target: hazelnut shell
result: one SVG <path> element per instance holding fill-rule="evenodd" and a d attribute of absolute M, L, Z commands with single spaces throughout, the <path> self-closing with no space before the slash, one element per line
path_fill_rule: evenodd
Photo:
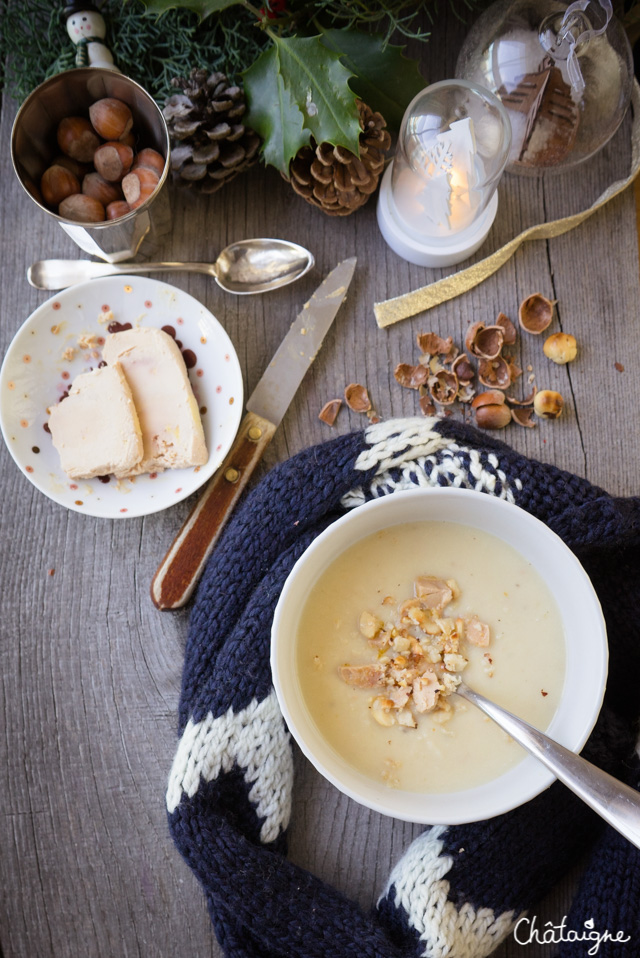
<path fill-rule="evenodd" d="M 519 309 L 519 321 L 522 328 L 526 331 L 532 334 L 537 335 L 541 334 L 551 324 L 553 313 L 553 302 L 545 297 L 540 293 L 534 293 L 521 302 Z"/>
<path fill-rule="evenodd" d="M 501 312 L 496 319 L 496 325 L 500 326 L 503 330 L 504 338 L 504 345 L 511 345 L 515 344 L 517 336 L 517 331 L 515 326 L 511 319 Z"/>
<path fill-rule="evenodd" d="M 520 426 L 530 428 L 534 428 L 536 424 L 532 419 L 533 412 L 533 408 L 529 406 L 529 407 L 518 406 L 511 409 L 511 416 L 513 421 Z"/>
<path fill-rule="evenodd" d="M 457 396 L 458 388 L 458 379 L 455 373 L 443 369 L 436 374 L 429 377 L 428 383 L 429 391 L 434 401 L 442 405 L 449 405 L 454 402 Z"/>
<path fill-rule="evenodd" d="M 496 325 L 492 326 L 487 326 L 477 331 L 473 340 L 474 353 L 478 358 L 489 359 L 495 359 L 500 355 L 504 341 L 504 332 L 501 326 Z"/>
<path fill-rule="evenodd" d="M 347 386 L 344 391 L 345 401 L 349 408 L 356 412 L 366 412 L 371 409 L 371 402 L 366 387 L 357 383 L 352 383 Z"/>
<path fill-rule="evenodd" d="M 508 363 L 501 355 L 494 359 L 481 359 L 478 368 L 478 377 L 481 383 L 489 388 L 506 389 L 511 383 L 511 371 Z"/>
<path fill-rule="evenodd" d="M 472 401 L 471 406 L 475 409 L 484 405 L 501 405 L 505 403 L 505 397 L 504 393 L 498 390 L 487 390 L 477 395 Z"/>
<path fill-rule="evenodd" d="M 406 388 L 417 389 L 426 383 L 429 375 L 429 369 L 423 365 L 412 365 L 404 363 L 399 363 L 394 370 L 394 376 L 397 382 L 402 386 Z"/>
<path fill-rule="evenodd" d="M 339 411 L 342 404 L 342 400 L 338 398 L 328 401 L 324 405 L 318 416 L 319 419 L 330 426 L 334 425 Z"/>

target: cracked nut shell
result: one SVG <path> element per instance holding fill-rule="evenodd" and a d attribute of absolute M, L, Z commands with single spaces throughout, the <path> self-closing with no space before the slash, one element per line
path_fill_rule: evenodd
<path fill-rule="evenodd" d="M 544 355 L 556 364 L 565 364 L 571 362 L 576 358 L 577 352 L 577 342 L 574 336 L 570 334 L 562 332 L 558 332 L 549 336 L 546 340 L 543 347 Z"/>
<path fill-rule="evenodd" d="M 550 325 L 553 314 L 553 302 L 548 299 L 540 293 L 535 293 L 524 299 L 519 308 L 519 321 L 522 328 L 526 331 L 532 334 L 539 335 Z"/>
<path fill-rule="evenodd" d="M 365 413 L 371 409 L 371 402 L 366 387 L 358 383 L 351 383 L 344 389 L 344 395 L 347 406 L 355 412 Z"/>
<path fill-rule="evenodd" d="M 537 416 L 547 419 L 557 419 L 561 414 L 564 404 L 563 396 L 558 392 L 551 390 L 542 390 L 537 392 L 534 398 L 533 405 L 534 410 Z"/>

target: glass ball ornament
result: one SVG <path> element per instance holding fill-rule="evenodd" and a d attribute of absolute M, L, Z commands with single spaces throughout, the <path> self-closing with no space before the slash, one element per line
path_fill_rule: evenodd
<path fill-rule="evenodd" d="M 500 98 L 511 118 L 512 142 L 507 171 L 520 173 L 563 172 L 590 158 L 608 142 L 621 124 L 629 104 L 633 79 L 633 61 L 630 46 L 621 24 L 612 14 L 610 0 L 582 0 L 569 4 L 553 0 L 497 0 L 481 15 L 467 36 L 458 58 L 456 76 L 485 86 Z"/>
<path fill-rule="evenodd" d="M 378 205 L 378 222 L 384 238 L 394 251 L 410 262 L 428 266 L 452 265 L 470 256 L 486 238 L 497 211 L 497 185 L 508 158 L 512 129 L 505 108 L 491 92 L 467 81 L 445 80 L 431 85 L 419 93 L 407 107 L 400 129 L 396 153 L 383 178 Z"/>

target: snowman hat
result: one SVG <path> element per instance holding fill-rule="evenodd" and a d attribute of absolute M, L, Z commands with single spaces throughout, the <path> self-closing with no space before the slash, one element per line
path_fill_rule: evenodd
<path fill-rule="evenodd" d="M 97 6 L 89 0 L 70 0 L 72 1 L 66 4 L 63 10 L 63 16 L 65 20 L 71 16 L 83 12 L 100 12 Z"/>

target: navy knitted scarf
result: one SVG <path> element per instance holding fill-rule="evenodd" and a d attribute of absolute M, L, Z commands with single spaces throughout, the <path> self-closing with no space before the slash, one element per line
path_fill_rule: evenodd
<path fill-rule="evenodd" d="M 610 671 L 603 712 L 582 754 L 637 789 L 640 777 L 634 754 L 636 720 L 640 712 L 640 498 L 616 499 L 579 477 L 521 456 L 502 443 L 455 421 L 419 418 L 383 422 L 309 449 L 273 469 L 235 512 L 208 564 L 192 612 L 185 658 L 179 718 L 179 740 L 167 792 L 168 823 L 176 845 L 201 882 L 218 940 L 228 958 L 478 958 L 489 955 L 588 847 L 591 856 L 566 924 L 567 929 L 623 932 L 628 941 L 603 942 L 596 953 L 602 958 L 636 958 L 640 953 L 640 853 L 557 782 L 526 805 L 491 820 L 470 825 L 426 828 L 395 866 L 374 910 L 369 915 L 326 883 L 286 860 L 286 834 L 294 782 L 291 743 L 273 691 L 269 663 L 270 631 L 274 608 L 289 570 L 311 541 L 333 520 L 366 500 L 406 488 L 455 485 L 513 501 L 546 523 L 575 552 L 589 574 L 603 606 L 610 642 Z M 558 958 L 583 958 L 591 943 L 567 941 L 557 944 Z"/>

